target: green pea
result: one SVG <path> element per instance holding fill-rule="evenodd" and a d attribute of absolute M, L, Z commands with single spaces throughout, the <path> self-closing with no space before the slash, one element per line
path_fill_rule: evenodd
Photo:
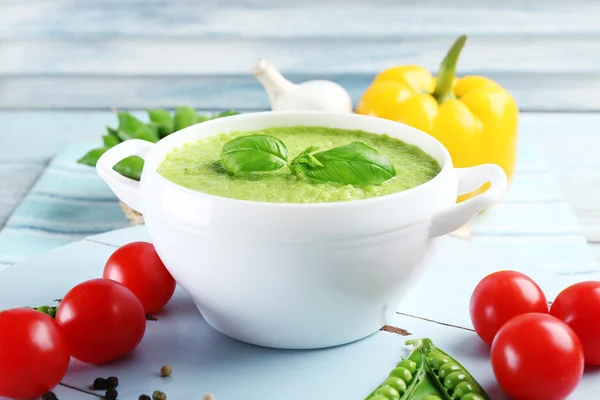
<path fill-rule="evenodd" d="M 399 364 L 398 362 L 397 367 L 402 367 L 406 368 L 414 375 L 417 369 L 417 363 L 411 360 L 407 359 L 404 360 L 402 360 Z"/>
<path fill-rule="evenodd" d="M 454 397 L 458 399 L 460 399 L 464 396 L 475 391 L 474 387 L 471 383 L 467 381 L 463 381 L 458 384 L 454 389 Z"/>
<path fill-rule="evenodd" d="M 451 373 L 445 378 L 444 382 L 444 386 L 448 391 L 452 391 L 457 387 L 459 383 L 463 382 L 469 379 L 467 375 L 462 372 L 456 371 Z"/>
<path fill-rule="evenodd" d="M 459 399 L 462 400 L 484 400 L 484 398 L 479 395 L 475 393 L 469 393 Z"/>
<path fill-rule="evenodd" d="M 386 385 L 385 385 L 376 390 L 375 393 L 377 395 L 381 395 L 385 397 L 386 399 L 391 400 L 397 400 L 401 397 L 400 396 L 399 392 L 394 388 L 390 386 Z"/>
<path fill-rule="evenodd" d="M 375 397 L 370 397 L 369 400 L 389 400 L 389 399 L 382 395 L 377 394 L 375 395 L 373 396 Z"/>
<path fill-rule="evenodd" d="M 406 383 L 409 384 L 412 379 L 413 378 L 411 372 L 407 369 L 403 367 L 398 367 L 396 368 L 390 372 L 389 376 L 392 377 L 397 377 L 401 379 Z"/>
<path fill-rule="evenodd" d="M 402 395 L 407 389 L 407 384 L 401 378 L 395 377 L 389 377 L 384 381 L 382 385 L 386 385 L 390 386 L 395 389 Z"/>
<path fill-rule="evenodd" d="M 460 366 L 455 363 L 450 362 L 450 363 L 445 364 L 440 367 L 438 373 L 439 378 L 443 379 L 442 380 L 446 378 L 446 376 L 453 372 L 461 370 Z"/>
<path fill-rule="evenodd" d="M 422 399 L 424 400 L 442 400 L 439 396 L 433 395 L 427 395 L 427 396 Z"/>
<path fill-rule="evenodd" d="M 436 354 L 429 359 L 429 363 L 432 367 L 433 369 L 438 370 L 441 366 L 450 362 L 452 361 L 446 356 L 442 354 Z"/>

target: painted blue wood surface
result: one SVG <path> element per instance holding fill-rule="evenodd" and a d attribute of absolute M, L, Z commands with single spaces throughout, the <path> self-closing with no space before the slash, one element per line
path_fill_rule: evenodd
<path fill-rule="evenodd" d="M 437 345 L 458 359 L 486 389 L 494 400 L 508 399 L 496 383 L 489 359 L 489 351 L 472 330 L 468 314 L 469 293 L 480 278 L 507 265 L 536 279 L 552 300 L 562 286 L 580 280 L 597 278 L 598 272 L 576 278 L 557 277 L 528 263 L 523 264 L 506 256 L 494 257 L 461 240 L 446 238 L 425 275 L 399 305 L 399 313 L 389 324 L 405 329 L 411 335 L 407 337 L 379 331 L 368 338 L 348 345 L 319 350 L 287 351 L 250 346 L 219 334 L 204 321 L 187 295 L 179 287 L 170 303 L 156 315 L 158 321 L 149 321 L 145 336 L 139 347 L 127 358 L 102 366 L 93 366 L 73 360 L 63 382 L 89 392 L 89 385 L 98 376 L 118 375 L 120 399 L 134 399 L 142 393 L 150 394 L 157 389 L 166 392 L 171 400 L 198 398 L 206 393 L 214 394 L 217 400 L 244 399 L 280 400 L 333 399 L 361 399 L 376 387 L 409 349 L 404 344 L 405 340 L 426 337 L 432 338 Z M 99 276 L 106 260 L 119 244 L 148 239 L 145 227 L 135 227 L 89 238 L 0 271 L 0 281 L 13 283 L 0 292 L 0 308 L 18 307 L 24 304 L 44 304 L 50 299 L 59 298 L 77 283 Z M 600 371 L 588 371 L 571 399 L 586 399 L 595 394 L 600 378 Z M 169 379 L 161 378 L 158 373 L 164 363 L 173 366 L 173 374 Z M 449 276 L 466 277 L 447 286 Z M 31 281 L 30 275 L 47 276 L 45 280 Z M 66 393 L 63 400 L 76 400 L 75 394 Z M 25 292 L 19 289 L 25 286 L 30 289 Z M 81 254 L 87 254 L 83 264 Z"/>
<path fill-rule="evenodd" d="M 278 2 L 273 0 L 251 1 L 152 1 L 61 1 L 52 2 L 29 2 L 3 1 L 0 8 L 0 108 L 92 108 L 157 106 L 184 103 L 200 107 L 230 107 L 261 110 L 267 106 L 266 97 L 249 72 L 249 63 L 256 57 L 267 57 L 296 81 L 325 77 L 333 79 L 347 87 L 356 102 L 376 72 L 391 65 L 414 63 L 435 71 L 448 47 L 459 34 L 467 33 L 470 37 L 459 64 L 459 74 L 486 74 L 506 87 L 514 94 L 523 110 L 600 110 L 600 101 L 596 95 L 600 88 L 600 29 L 595 19 L 600 13 L 600 3 L 588 1 L 480 2 L 408 1 L 332 1 Z"/>
<path fill-rule="evenodd" d="M 553 111 L 600 111 L 600 43 L 600 2 L 583 0 L 569 1 L 451 1 L 349 1 L 201 0 L 92 0 L 0 0 L 0 163 L 0 225 L 36 179 L 50 157 L 72 142 L 97 140 L 103 127 L 115 123 L 111 112 L 81 112 L 77 110 L 136 109 L 189 105 L 202 109 L 228 109 L 255 110 L 268 108 L 268 98 L 248 69 L 253 57 L 267 56 L 295 82 L 318 78 L 334 79 L 348 89 L 355 103 L 378 70 L 399 63 L 418 63 L 434 71 L 450 43 L 462 32 L 470 36 L 459 65 L 459 73 L 485 73 L 513 92 L 522 110 L 521 132 L 544 150 L 567 198 L 575 210 L 590 242 L 600 241 L 600 167 L 595 149 L 600 147 L 598 114 L 549 114 Z M 529 114 L 533 109 L 548 113 Z M 48 112 L 31 112 L 38 108 Z"/>

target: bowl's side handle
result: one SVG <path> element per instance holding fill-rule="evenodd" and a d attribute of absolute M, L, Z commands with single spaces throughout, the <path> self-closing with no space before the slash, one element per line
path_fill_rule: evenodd
<path fill-rule="evenodd" d="M 137 156 L 144 158 L 153 146 L 152 142 L 138 139 L 131 139 L 123 142 L 107 150 L 97 161 L 96 168 L 98 174 L 104 180 L 119 199 L 124 203 L 138 212 L 143 213 L 143 208 L 142 199 L 140 191 L 140 182 L 129 178 L 125 177 L 113 170 L 113 168 L 117 163 L 126 158 L 132 156 Z"/>
<path fill-rule="evenodd" d="M 463 202 L 451 206 L 434 215 L 431 222 L 430 237 L 432 238 L 448 234 L 463 226 L 467 223 L 480 212 L 497 202 L 502 198 L 507 189 L 507 178 L 505 173 L 502 168 L 494 164 L 485 164 L 468 168 L 455 168 L 458 178 L 458 195 L 466 194 L 476 190 L 486 183 L 490 182 L 490 187 L 484 192 Z"/>

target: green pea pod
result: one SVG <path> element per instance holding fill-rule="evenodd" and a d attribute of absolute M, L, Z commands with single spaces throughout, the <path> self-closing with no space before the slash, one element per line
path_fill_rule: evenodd
<path fill-rule="evenodd" d="M 426 374 L 421 347 L 415 347 L 406 359 L 401 360 L 385 380 L 366 397 L 365 400 L 377 400 L 381 399 L 392 400 L 419 400 L 423 399 L 427 392 L 422 385 L 428 379 Z M 437 393 L 434 386 L 427 383 L 432 389 L 432 393 Z M 422 397 L 413 397 L 413 393 L 421 393 Z"/>
<path fill-rule="evenodd" d="M 240 113 L 235 110 L 231 110 L 227 110 L 219 113 L 213 118 L 220 118 L 228 116 L 237 115 Z"/>
<path fill-rule="evenodd" d="M 95 167 L 98 160 L 108 149 L 108 147 L 102 147 L 104 148 L 99 148 L 93 149 L 87 152 L 84 156 L 77 160 L 78 163 L 90 166 Z"/>
<path fill-rule="evenodd" d="M 133 139 L 141 139 L 155 143 L 159 140 L 158 129 L 153 125 L 144 123 L 129 113 L 127 112 L 120 112 L 118 115 L 119 125 L 117 131 L 119 139 L 123 141 Z"/>
<path fill-rule="evenodd" d="M 116 137 L 110 134 L 107 134 L 102 136 L 104 146 L 108 148 L 114 147 L 115 146 L 120 143 L 120 140 Z"/>
<path fill-rule="evenodd" d="M 141 175 L 144 163 L 143 159 L 137 156 L 131 156 L 122 160 L 113 167 L 114 170 L 120 174 L 131 179 L 138 181 L 141 179 Z"/>
<path fill-rule="evenodd" d="M 150 120 L 157 128 L 160 138 L 164 138 L 172 133 L 174 128 L 174 118 L 168 110 L 160 109 L 148 109 L 147 112 Z"/>
<path fill-rule="evenodd" d="M 432 377 L 432 380 L 443 395 L 442 398 L 446 400 L 452 400 L 461 399 L 467 394 L 472 393 L 472 396 L 478 396 L 484 400 L 492 400 L 481 386 L 463 365 L 442 350 L 436 347 L 430 339 L 424 339 L 407 341 L 407 344 L 412 344 L 422 348 L 423 362 L 427 374 Z"/>
<path fill-rule="evenodd" d="M 197 123 L 198 116 L 195 109 L 191 107 L 176 107 L 174 113 L 174 132 L 181 130 Z"/>

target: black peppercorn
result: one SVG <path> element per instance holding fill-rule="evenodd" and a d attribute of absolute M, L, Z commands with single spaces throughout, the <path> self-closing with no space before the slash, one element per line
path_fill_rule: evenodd
<path fill-rule="evenodd" d="M 106 379 L 108 389 L 114 389 L 118 387 L 119 382 L 117 377 L 111 376 Z"/>
<path fill-rule="evenodd" d="M 42 396 L 42 400 L 58 400 L 56 396 L 53 392 L 50 391 L 45 393 Z"/>
<path fill-rule="evenodd" d="M 95 379 L 92 386 L 93 390 L 106 390 L 109 388 L 108 387 L 106 379 L 99 377 Z"/>
<path fill-rule="evenodd" d="M 138 400 L 151 400 L 151 398 L 147 395 L 143 394 L 139 396 Z"/>
<path fill-rule="evenodd" d="M 118 391 L 113 388 L 111 388 L 107 390 L 104 397 L 108 400 L 116 400 L 118 395 Z"/>

